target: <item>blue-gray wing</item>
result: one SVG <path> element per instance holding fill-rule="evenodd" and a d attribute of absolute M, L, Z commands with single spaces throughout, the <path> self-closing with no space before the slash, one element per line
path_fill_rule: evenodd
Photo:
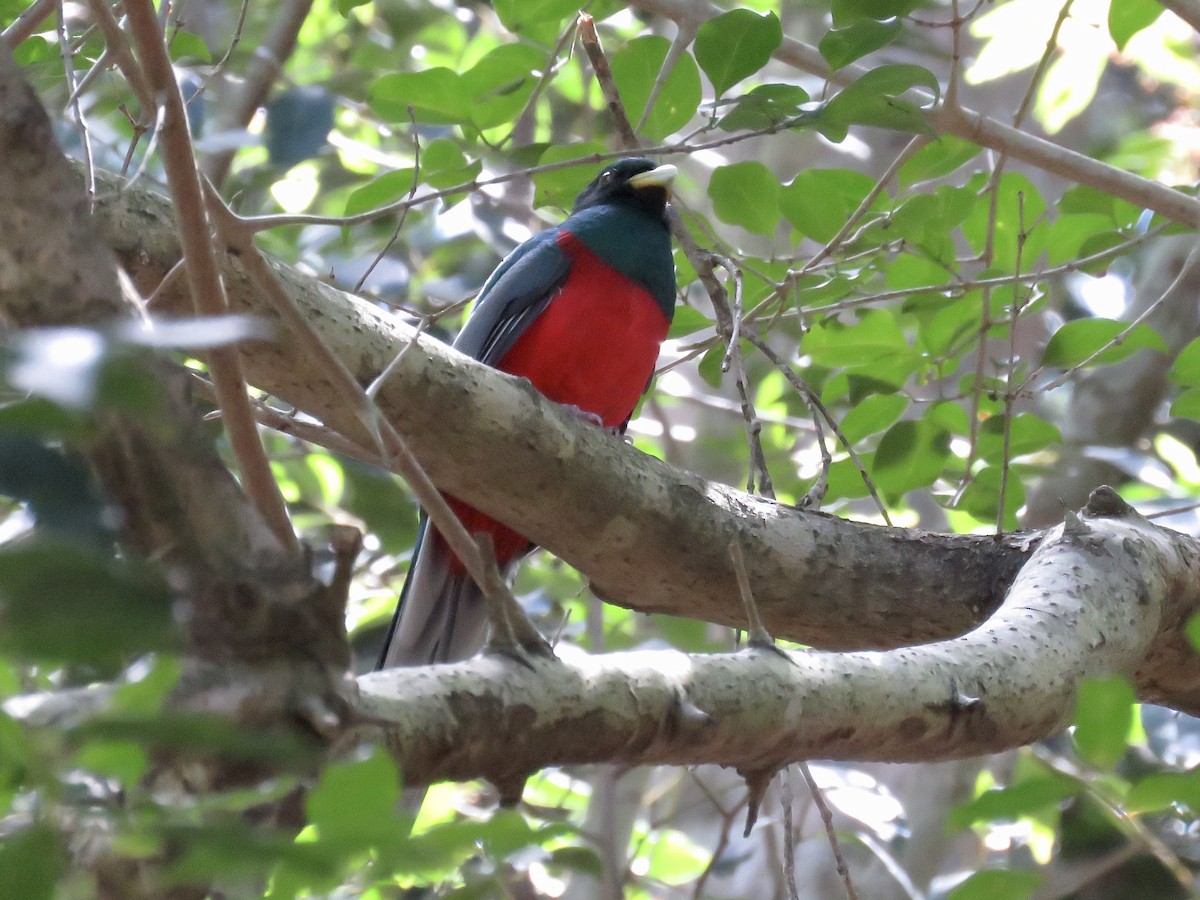
<path fill-rule="evenodd" d="M 550 229 L 539 234 L 517 247 L 496 269 L 481 289 L 479 298 L 467 322 L 453 344 L 456 349 L 489 365 L 496 365 L 513 345 L 529 325 L 546 307 L 566 281 L 570 268 L 570 260 L 555 242 L 559 229 Z"/>

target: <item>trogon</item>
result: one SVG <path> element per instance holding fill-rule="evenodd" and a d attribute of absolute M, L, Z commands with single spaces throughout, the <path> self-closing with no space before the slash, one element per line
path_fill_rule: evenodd
<path fill-rule="evenodd" d="M 614 431 L 623 429 L 652 377 L 658 353 L 673 316 L 677 288 L 666 211 L 676 167 L 655 164 L 644 158 L 625 158 L 605 168 L 578 196 L 572 213 L 562 224 L 531 237 L 504 259 L 483 285 L 475 306 L 453 347 L 499 370 L 528 379 L 543 395 Z M 438 532 L 423 516 L 412 561 L 379 661 L 378 668 L 458 660 L 474 655 L 484 642 L 486 622 L 482 593 Z M 500 570 L 506 573 L 532 546 L 527 538 L 453 497 L 446 498 L 470 534 L 491 533 Z"/>

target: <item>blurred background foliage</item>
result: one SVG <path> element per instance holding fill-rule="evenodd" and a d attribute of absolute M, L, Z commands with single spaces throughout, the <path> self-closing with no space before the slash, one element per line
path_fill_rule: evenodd
<path fill-rule="evenodd" d="M 698 2 L 590 3 L 623 102 L 645 148 L 680 166 L 676 208 L 698 244 L 716 253 L 743 318 L 788 365 L 784 372 L 744 339 L 744 379 L 777 498 L 795 504 L 822 481 L 822 439 L 831 454 L 822 509 L 862 520 L 958 532 L 1047 526 L 1102 480 L 1180 530 L 1197 531 L 1200 364 L 1192 232 L 1108 191 L 1102 178 L 1053 174 L 927 126 L 927 112 L 946 96 L 1123 171 L 1192 190 L 1200 157 L 1200 66 L 1194 27 L 1154 0 L 756 1 L 710 12 Z M 372 747 L 326 767 L 304 802 L 308 825 L 299 836 L 248 826 L 242 813 L 294 788 L 288 765 L 304 751 L 161 712 L 177 673 L 168 589 L 152 567 L 113 552 L 118 524 L 78 453 L 105 408 L 154 414 L 154 391 L 135 362 L 144 350 L 109 334 L 6 335 L 0 360 L 0 696 L 0 897 L 91 897 L 94 876 L 68 863 L 88 829 L 104 832 L 130 860 L 169 850 L 168 878 L 182 884 L 215 880 L 229 896 L 504 897 L 728 897 L 843 896 L 823 829 L 798 777 L 773 794 L 754 834 L 741 838 L 745 788 L 728 772 L 548 770 L 531 780 L 519 809 L 499 811 L 486 784 L 436 786 L 412 830 L 396 804 L 402 779 L 386 753 Z M 352 0 L 276 3 L 189 0 L 162 11 L 200 160 L 239 212 L 352 216 L 409 198 L 413 205 L 359 222 L 294 222 L 260 234 L 265 251 L 448 337 L 461 325 L 466 301 L 508 250 L 561 216 L 619 142 L 599 85 L 577 40 L 578 0 Z M 813 765 L 860 897 L 1193 897 L 1200 860 L 1200 724 L 1173 711 L 1137 706 L 1126 683 L 1089 683 L 1072 733 L 998 758 L 926 767 Z M 715 480 L 754 486 L 743 405 L 710 302 L 687 258 L 677 252 L 681 302 L 655 385 L 629 429 L 636 447 Z M 348 521 L 367 533 L 347 620 L 361 670 L 369 667 L 408 564 L 417 512 L 398 478 L 278 432 L 263 432 L 274 470 L 301 533 Z M 0 0 L 0 22 L 73 157 L 161 184 L 156 147 L 86 5 L 67 3 L 27 30 L 18 23 L 27 3 Z M 600 605 L 577 572 L 540 552 L 521 568 L 516 591 L 546 632 L 589 651 L 668 646 L 698 652 L 733 648 L 729 629 Z M 218 793 L 179 807 L 138 788 L 154 755 L 174 742 L 220 749 L 279 766 L 261 790 Z M 102 720 L 34 729 L 20 720 L 27 694 L 117 678 L 114 708 Z M 842 80 L 823 78 L 775 55 L 793 39 L 812 46 Z M 263 79 L 260 54 L 286 48 L 279 77 Z M 814 429 L 812 406 L 787 376 L 799 377 L 830 417 Z M 257 86 L 266 92 L 238 122 L 238 101 Z M 294 47 L 275 42 L 291 16 Z"/>

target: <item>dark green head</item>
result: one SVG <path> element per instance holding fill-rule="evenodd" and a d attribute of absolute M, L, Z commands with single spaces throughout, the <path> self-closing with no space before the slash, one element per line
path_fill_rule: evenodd
<path fill-rule="evenodd" d="M 644 157 L 632 157 L 619 160 L 601 171 L 596 177 L 577 197 L 574 209 L 576 213 L 593 207 L 609 204 L 627 206 L 639 209 L 665 221 L 666 208 L 677 169 L 671 165 L 657 165 Z"/>
<path fill-rule="evenodd" d="M 676 170 L 672 165 L 657 166 L 647 159 L 635 157 L 619 160 L 602 171 L 577 198 L 575 210 L 559 228 L 573 234 L 606 263 L 631 280 L 647 287 L 670 322 L 674 312 L 676 285 L 669 226 L 666 210 Z"/>

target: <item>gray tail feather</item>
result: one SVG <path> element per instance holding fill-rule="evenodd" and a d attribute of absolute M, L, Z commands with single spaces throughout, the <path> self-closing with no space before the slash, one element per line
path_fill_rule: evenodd
<path fill-rule="evenodd" d="M 430 535 L 428 522 L 423 517 L 410 566 L 391 625 L 376 667 L 380 669 L 402 666 L 412 666 L 461 660 L 473 655 L 483 646 L 487 625 L 487 619 L 482 592 L 467 573 L 455 570 L 449 549 L 436 533 Z"/>

